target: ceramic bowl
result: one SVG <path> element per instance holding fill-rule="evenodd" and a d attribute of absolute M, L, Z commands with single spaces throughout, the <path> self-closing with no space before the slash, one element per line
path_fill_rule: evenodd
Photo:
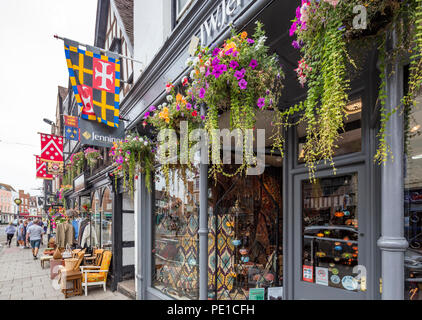
<path fill-rule="evenodd" d="M 239 246 L 241 244 L 241 240 L 235 239 L 233 241 L 232 239 L 232 244 L 235 246 Z"/>

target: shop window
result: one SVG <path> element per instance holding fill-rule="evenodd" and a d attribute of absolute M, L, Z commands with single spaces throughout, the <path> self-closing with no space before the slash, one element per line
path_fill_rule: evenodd
<path fill-rule="evenodd" d="M 361 151 L 362 137 L 362 100 L 360 98 L 350 102 L 345 108 L 345 111 L 347 116 L 344 122 L 344 131 L 340 133 L 340 138 L 337 144 L 339 146 L 335 150 L 334 156 L 337 156 L 354 153 Z M 306 123 L 302 122 L 297 126 L 298 146 L 298 163 L 304 163 L 304 146 L 306 142 Z"/>
<path fill-rule="evenodd" d="M 302 182 L 302 230 L 303 234 L 302 249 L 302 280 L 319 285 L 333 287 L 345 290 L 354 291 L 361 290 L 354 276 L 353 269 L 358 263 L 358 174 L 351 174 L 343 176 L 318 179 L 314 184 L 307 181 Z"/>
<path fill-rule="evenodd" d="M 173 12 L 173 27 L 183 18 L 190 7 L 194 1 L 195 0 L 172 0 Z"/>
<path fill-rule="evenodd" d="M 417 100 L 418 105 L 415 112 L 410 115 L 410 136 L 408 150 L 406 167 L 404 203 L 405 219 L 405 228 L 404 233 L 409 245 L 405 255 L 405 298 L 412 300 L 422 300 L 422 206 L 422 114 L 422 94 Z"/>
<path fill-rule="evenodd" d="M 110 189 L 106 188 L 104 192 L 102 201 L 101 220 L 101 243 L 103 249 L 112 250 L 112 201 Z"/>
<path fill-rule="evenodd" d="M 168 194 L 165 190 L 165 179 L 164 175 L 157 175 L 155 183 L 155 204 L 152 217 L 152 260 L 153 264 L 152 285 L 162 292 L 176 299 L 199 299 L 199 251 L 198 226 L 199 204 L 195 199 L 195 192 L 200 192 L 194 190 L 195 182 L 199 177 L 197 173 L 186 172 L 186 178 L 184 182 L 180 174 L 174 174 L 170 182 L 170 189 Z"/>
<path fill-rule="evenodd" d="M 209 254 L 208 275 L 208 298 L 218 300 L 245 300 L 282 299 L 283 271 L 282 225 L 281 168 L 267 167 L 264 174 L 259 176 L 246 176 L 235 179 L 219 176 L 216 184 L 212 178 L 209 182 L 209 226 L 208 250 Z"/>
<path fill-rule="evenodd" d="M 91 222 L 92 228 L 90 232 L 95 233 L 95 237 L 92 233 L 91 238 L 93 239 L 97 239 L 97 241 L 93 241 L 92 243 L 98 242 L 98 245 L 100 245 L 99 241 L 101 238 L 101 217 L 100 196 L 100 190 L 96 190 L 98 191 L 95 191 L 94 196 L 92 202 L 92 209 Z"/>

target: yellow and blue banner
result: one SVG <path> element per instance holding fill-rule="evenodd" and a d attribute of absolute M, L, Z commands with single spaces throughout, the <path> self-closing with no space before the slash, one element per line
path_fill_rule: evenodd
<path fill-rule="evenodd" d="M 65 39 L 64 43 L 66 59 L 72 88 L 77 102 L 81 109 L 81 118 L 98 122 L 103 123 L 111 127 L 119 127 L 120 77 L 120 60 L 114 57 L 103 55 L 93 49 L 91 50 L 81 50 L 77 42 Z"/>

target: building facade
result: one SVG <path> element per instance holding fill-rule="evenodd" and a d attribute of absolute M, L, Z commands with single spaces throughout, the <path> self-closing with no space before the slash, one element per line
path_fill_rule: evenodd
<path fill-rule="evenodd" d="M 15 218 L 14 213 L 15 215 L 15 205 L 13 201 L 13 194 L 15 191 L 12 186 L 5 184 L 0 183 L 0 213 L 1 211 L 0 218 L 0 223 L 7 223 L 11 222 Z"/>
<path fill-rule="evenodd" d="M 113 249 L 112 278 L 113 290 L 122 279 L 135 278 L 137 299 L 246 300 L 259 288 L 266 300 L 271 296 L 286 299 L 420 299 L 417 260 L 422 256 L 420 231 L 421 227 L 420 206 L 422 175 L 418 164 L 421 158 L 419 113 L 412 120 L 412 153 L 403 158 L 403 118 L 397 114 L 392 116 L 387 128 L 389 142 L 396 160 L 381 167 L 373 162 L 377 144 L 377 134 L 380 124 L 377 98 L 379 81 L 378 54 L 374 47 L 361 53 L 362 67 L 352 78 L 344 133 L 334 158 L 337 170 L 335 175 L 329 165 L 321 164 L 316 167 L 317 183 L 310 183 L 302 152 L 306 134 L 303 126 L 292 127 L 285 131 L 286 147 L 285 156 L 266 153 L 266 169 L 262 175 L 231 179 L 218 176 L 218 183 L 208 179 L 208 166 L 202 165 L 187 174 L 187 185 L 176 175 L 168 196 L 164 191 L 164 178 L 158 170 L 152 182 L 153 190 L 149 193 L 143 176 L 135 181 L 136 188 L 133 200 L 120 181 L 115 182 L 110 175 L 112 168 L 104 148 L 104 159 L 93 172 L 85 172 L 74 179 L 74 190 L 65 194 L 70 207 L 79 208 L 90 203 L 94 217 L 93 225 L 101 246 Z M 96 46 L 131 56 L 142 63 L 124 62 L 120 111 L 127 132 L 136 131 L 150 136 L 150 131 L 142 125 L 144 114 L 151 105 L 159 105 L 165 101 L 165 84 L 169 81 L 178 86 L 190 70 L 185 61 L 190 57 L 188 47 L 193 36 L 197 37 L 203 46 L 216 47 L 230 36 L 230 23 L 238 30 L 245 30 L 251 35 L 257 20 L 264 23 L 271 52 L 277 53 L 286 73 L 282 99 L 279 108 L 287 108 L 304 99 L 306 92 L 298 83 L 293 68 L 300 57 L 297 51 L 292 48 L 288 30 L 297 5 L 296 1 L 252 0 L 195 1 L 191 0 L 134 1 L 98 0 L 95 42 Z M 407 73 L 407 63 L 389 65 L 396 73 L 387 79 L 387 108 L 391 109 L 400 102 Z M 76 104 L 69 91 L 65 114 L 77 115 Z M 78 142 L 68 142 L 64 148 L 69 155 L 82 148 Z"/>
<path fill-rule="evenodd" d="M 30 194 L 25 192 L 24 190 L 20 190 L 18 191 L 19 195 L 19 199 L 21 200 L 21 204 L 19 205 L 18 212 L 20 218 L 28 218 L 30 214 Z"/>
<path fill-rule="evenodd" d="M 221 186 L 214 187 L 208 179 L 205 166 L 199 169 L 199 176 L 191 172 L 190 185 L 199 185 L 199 202 L 194 201 L 190 190 L 174 189 L 168 198 L 162 196 L 162 176 L 155 179 L 155 193 L 146 192 L 144 181 L 138 181 L 135 197 L 136 233 L 136 263 L 137 295 L 139 299 L 247 299 L 251 289 L 259 286 L 268 291 L 282 292 L 283 299 L 416 299 L 417 273 L 407 264 L 409 254 L 415 259 L 421 252 L 407 250 L 408 240 L 414 241 L 412 248 L 417 248 L 420 241 L 418 234 L 418 221 L 418 187 L 403 189 L 404 178 L 412 176 L 404 171 L 402 118 L 393 116 L 391 128 L 394 138 L 389 142 L 395 153 L 395 161 L 382 167 L 374 164 L 373 158 L 377 145 L 376 135 L 379 125 L 377 106 L 378 83 L 377 50 L 368 50 L 362 53 L 364 65 L 359 73 L 353 76 L 346 128 L 335 157 L 337 172 L 335 176 L 328 165 L 318 165 L 316 174 L 318 184 L 311 184 L 301 155 L 305 127 L 291 128 L 286 132 L 287 149 L 285 158 L 266 155 L 267 167 L 263 175 L 233 181 L 221 179 Z M 145 69 L 136 77 L 133 87 L 121 104 L 122 117 L 128 119 L 127 130 L 142 130 L 141 122 L 148 107 L 165 101 L 164 85 L 171 80 L 176 86 L 189 71 L 185 63 L 189 56 L 188 48 L 192 35 L 198 37 L 201 44 L 211 47 L 219 45 L 230 36 L 230 21 L 238 29 L 252 34 L 257 19 L 264 23 L 271 51 L 277 53 L 283 65 L 290 66 L 300 59 L 293 47 L 288 32 L 291 17 L 295 15 L 296 3 L 287 1 L 224 1 L 136 1 L 134 8 L 134 57 L 145 64 Z M 281 108 L 293 105 L 303 99 L 306 93 L 297 83 L 294 72 L 287 71 Z M 388 80 L 389 108 L 397 104 L 397 97 L 403 96 L 403 81 L 406 63 L 394 66 L 397 76 Z M 405 201 L 411 216 L 404 218 Z M 416 166 L 418 155 L 412 155 L 412 164 Z M 403 199 L 403 190 L 410 190 L 407 199 Z M 420 184 L 420 176 L 414 174 L 416 185 Z M 231 223 L 240 226 L 240 230 L 232 230 Z M 155 30 L 154 35 L 144 30 Z M 317 239 L 326 236 L 324 241 Z"/>

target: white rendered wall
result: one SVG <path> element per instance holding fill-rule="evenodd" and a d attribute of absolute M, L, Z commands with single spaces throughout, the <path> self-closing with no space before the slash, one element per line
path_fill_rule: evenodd
<path fill-rule="evenodd" d="M 163 45 L 165 40 L 169 35 L 171 31 L 171 0 L 134 0 L 134 58 L 142 62 L 145 69 Z M 135 64 L 134 77 L 134 82 L 139 78 L 141 71 L 137 63 Z"/>

